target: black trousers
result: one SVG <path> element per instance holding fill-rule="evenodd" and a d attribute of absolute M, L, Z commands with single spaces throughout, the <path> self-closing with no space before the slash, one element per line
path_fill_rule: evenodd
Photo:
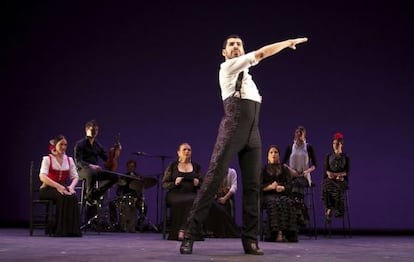
<path fill-rule="evenodd" d="M 227 173 L 229 164 L 237 154 L 241 172 L 242 186 L 243 195 L 242 198 L 242 239 L 257 241 L 258 225 L 258 220 L 260 181 L 261 155 L 261 139 L 258 126 L 260 109 L 260 103 L 235 97 L 231 97 L 224 100 L 224 114 L 219 127 L 218 134 L 211 158 L 207 173 L 191 209 L 186 226 L 186 234 L 191 235 L 199 229 L 207 217 L 209 210 L 220 185 Z"/>
<path fill-rule="evenodd" d="M 89 194 L 93 192 L 93 198 L 99 199 L 98 198 L 100 197 L 119 180 L 117 175 L 113 173 L 107 172 L 104 170 L 97 171 L 92 169 L 87 168 L 83 168 L 79 170 L 78 171 L 79 177 L 85 180 L 86 191 L 88 195 Z M 94 185 L 96 181 L 102 181 L 100 184 L 98 189 L 94 190 Z"/>

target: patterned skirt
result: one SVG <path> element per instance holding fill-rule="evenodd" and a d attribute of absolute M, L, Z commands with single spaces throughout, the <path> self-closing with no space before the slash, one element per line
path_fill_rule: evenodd
<path fill-rule="evenodd" d="M 268 222 L 268 227 L 271 232 L 283 231 L 290 230 L 288 231 L 296 230 L 297 226 L 297 222 L 296 213 L 294 202 L 289 196 L 276 194 L 264 196 L 264 203 L 267 214 Z"/>

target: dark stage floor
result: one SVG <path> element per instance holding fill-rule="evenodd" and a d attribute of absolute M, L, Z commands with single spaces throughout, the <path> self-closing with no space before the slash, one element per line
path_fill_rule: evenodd
<path fill-rule="evenodd" d="M 330 239 L 319 236 L 317 240 L 301 236 L 300 243 L 279 243 L 261 242 L 260 246 L 265 252 L 264 256 L 243 255 L 240 239 L 218 239 L 208 238 L 202 242 L 195 242 L 192 255 L 179 255 L 179 242 L 163 240 L 161 234 L 155 233 L 113 233 L 103 232 L 99 234 L 95 232 L 86 232 L 82 238 L 56 238 L 44 236 L 40 230 L 35 231 L 35 236 L 30 237 L 27 229 L 8 229 L 0 229 L 0 261 L 44 261 L 48 262 L 57 261 L 63 262 L 70 261 L 95 261 L 99 262 L 110 261 L 227 261 L 310 261 L 314 262 L 358 261 L 368 262 L 389 261 L 414 261 L 414 236 L 360 236 L 356 235 L 351 238 L 345 238 L 339 235 L 333 235 Z"/>

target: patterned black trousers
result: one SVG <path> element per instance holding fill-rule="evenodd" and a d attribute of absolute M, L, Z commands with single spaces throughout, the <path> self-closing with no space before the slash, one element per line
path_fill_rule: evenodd
<path fill-rule="evenodd" d="M 201 227 L 207 216 L 212 203 L 222 181 L 227 173 L 229 164 L 237 154 L 240 167 L 243 191 L 242 201 L 242 239 L 257 240 L 258 216 L 258 202 L 260 186 L 261 150 L 261 139 L 258 126 L 260 109 L 260 103 L 249 100 L 231 97 L 224 100 L 224 115 L 220 124 L 216 141 L 211 158 L 208 170 L 189 214 L 186 227 L 186 234 L 190 236 Z"/>

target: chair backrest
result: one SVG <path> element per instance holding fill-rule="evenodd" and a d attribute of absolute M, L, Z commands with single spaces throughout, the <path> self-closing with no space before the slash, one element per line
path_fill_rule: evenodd
<path fill-rule="evenodd" d="M 30 191 L 30 201 L 31 203 L 36 200 L 40 200 L 39 195 L 40 187 L 42 184 L 42 183 L 39 178 L 39 173 L 40 167 L 33 161 L 31 161 L 30 164 L 30 175 L 29 179 L 30 179 L 29 183 Z"/>
<path fill-rule="evenodd" d="M 51 235 L 52 224 L 53 200 L 40 200 L 39 195 L 40 188 L 41 182 L 37 175 L 39 170 L 34 161 L 30 161 L 29 180 L 29 190 L 30 194 L 29 199 L 30 214 L 29 221 L 29 232 L 32 237 L 34 229 L 45 229 L 45 233 Z"/>
<path fill-rule="evenodd" d="M 32 161 L 30 162 L 29 179 L 29 187 L 30 205 L 31 209 L 33 201 L 35 201 L 39 200 L 39 195 L 40 187 L 42 182 L 40 180 L 38 176 L 39 168 L 35 163 L 36 162 Z"/>
<path fill-rule="evenodd" d="M 32 208 L 32 204 L 34 191 L 33 179 L 34 167 L 34 161 L 32 161 L 30 162 L 29 179 L 29 192 L 30 200 L 29 198 L 30 203 L 30 207 Z"/>

